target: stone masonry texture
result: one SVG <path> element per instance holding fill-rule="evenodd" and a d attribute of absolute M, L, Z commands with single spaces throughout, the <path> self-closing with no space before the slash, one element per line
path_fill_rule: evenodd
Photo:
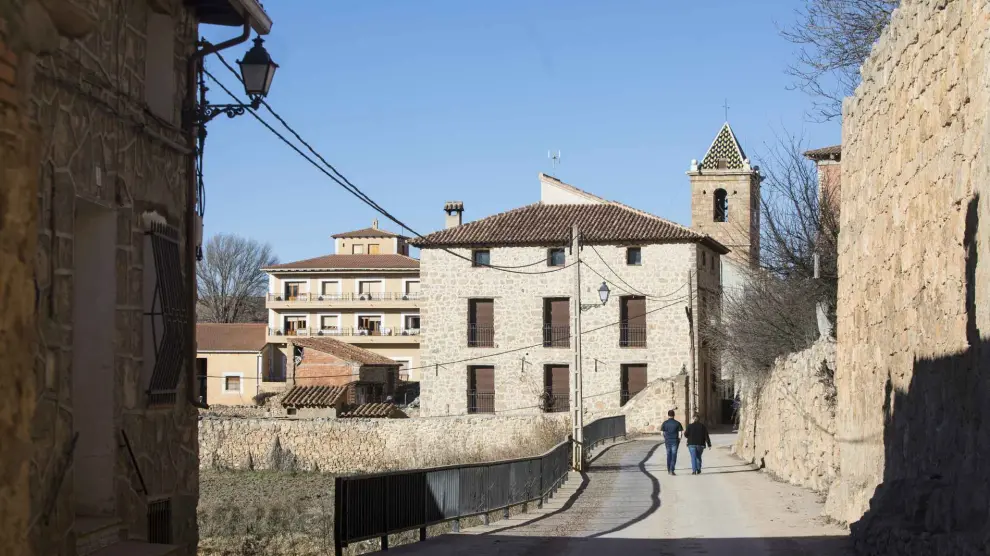
<path fill-rule="evenodd" d="M 838 450 L 834 439 L 835 387 L 822 377 L 822 365 L 834 370 L 836 347 L 834 341 L 820 340 L 806 350 L 779 357 L 765 382 L 757 391 L 748 384 L 743 387 L 739 432 L 734 449 L 735 453 L 744 459 L 765 465 L 765 470 L 781 480 L 825 494 L 838 475 Z"/>
<path fill-rule="evenodd" d="M 859 551 L 864 554 L 986 554 L 990 549 L 990 478 L 985 471 L 990 454 L 990 270 L 990 64 L 990 6 L 984 0 L 904 0 L 862 68 L 862 83 L 844 105 L 837 343 L 837 431 L 841 476 L 830 491 L 826 511 L 849 523 Z"/>
<path fill-rule="evenodd" d="M 572 297 L 576 280 L 575 265 L 558 272 L 527 275 L 473 267 L 467 262 L 439 249 L 424 248 L 421 252 L 421 279 L 424 292 L 430 292 L 420 308 L 425 325 L 422 337 L 421 409 L 424 416 L 464 415 L 467 411 L 468 366 L 491 365 L 495 368 L 495 413 L 519 414 L 539 412 L 539 397 L 544 388 L 544 366 L 550 364 L 573 365 L 573 351 L 570 347 L 544 348 L 542 334 L 544 297 Z M 706 250 L 706 261 L 715 257 L 712 251 L 692 243 L 642 245 L 642 266 L 628 266 L 625 259 L 626 246 L 608 245 L 584 246 L 581 257 L 593 270 L 582 268 L 581 303 L 600 305 L 598 290 L 603 281 L 595 272 L 628 290 L 634 289 L 658 297 L 646 299 L 646 348 L 619 347 L 620 298 L 627 293 L 612 285 L 609 303 L 583 312 L 584 396 L 587 422 L 599 416 L 618 413 L 620 405 L 620 369 L 622 364 L 647 364 L 648 382 L 692 372 L 690 326 L 685 310 L 692 281 L 695 321 L 705 320 L 705 305 L 717 313 L 717 264 L 701 268 L 701 250 Z M 468 299 L 494 299 L 494 348 L 467 347 Z M 546 258 L 545 247 L 492 247 L 491 265 L 520 266 Z M 716 405 L 710 402 L 712 390 L 708 375 L 700 372 L 713 357 L 697 342 L 697 402 L 702 408 Z M 622 286 L 607 267 L 619 273 L 627 284 Z M 567 248 L 565 265 L 573 262 L 575 256 Z M 453 249 L 470 260 L 470 249 Z M 548 270 L 545 265 L 535 265 L 522 270 Z M 699 293 L 704 293 L 708 303 L 699 303 Z"/>
<path fill-rule="evenodd" d="M 77 555 L 75 483 L 87 480 L 74 472 L 71 453 L 74 427 L 73 382 L 85 380 L 84 369 L 73 368 L 73 327 L 86 326 L 85 315 L 73 315 L 75 213 L 83 202 L 109 211 L 115 224 L 114 255 L 116 292 L 113 311 L 112 431 L 106 433 L 117 442 L 125 430 L 149 492 L 143 492 L 127 452 L 115 446 L 110 499 L 122 530 L 135 539 L 147 538 L 147 500 L 172 498 L 172 542 L 195 552 L 198 477 L 195 409 L 182 399 L 172 407 L 150 410 L 145 407 L 142 367 L 143 234 L 139 215 L 152 209 L 183 230 L 187 156 L 178 119 L 185 82 L 185 62 L 196 38 L 196 23 L 179 0 L 151 2 L 7 0 L 0 4 L 0 308 L 0 350 L 5 360 L 0 379 L 0 545 L 4 554 Z M 150 117 L 145 109 L 146 33 L 151 8 L 171 14 L 174 29 L 174 117 L 169 120 Z"/>

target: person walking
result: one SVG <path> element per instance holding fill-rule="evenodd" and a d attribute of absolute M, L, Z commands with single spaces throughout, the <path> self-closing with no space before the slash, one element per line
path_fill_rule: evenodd
<path fill-rule="evenodd" d="M 668 412 L 668 419 L 662 423 L 661 428 L 663 435 L 666 449 L 667 463 L 667 470 L 669 475 L 676 475 L 675 470 L 678 449 L 681 435 L 684 430 L 682 424 L 674 419 L 675 413 L 674 409 Z"/>
<path fill-rule="evenodd" d="M 695 413 L 693 422 L 688 425 L 684 435 L 685 436 L 692 463 L 692 474 L 696 475 L 701 473 L 702 463 L 702 455 L 706 447 L 711 448 L 711 442 L 709 432 L 707 428 L 701 421 L 700 415 Z"/>

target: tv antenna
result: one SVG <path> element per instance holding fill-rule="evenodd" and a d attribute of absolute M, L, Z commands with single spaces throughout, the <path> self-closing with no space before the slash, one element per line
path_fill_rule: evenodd
<path fill-rule="evenodd" d="M 551 161 L 553 169 L 556 169 L 561 162 L 561 153 L 559 149 L 555 154 L 548 150 L 548 157 Z"/>

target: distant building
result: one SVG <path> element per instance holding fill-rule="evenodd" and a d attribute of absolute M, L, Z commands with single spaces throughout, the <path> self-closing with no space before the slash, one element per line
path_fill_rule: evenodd
<path fill-rule="evenodd" d="M 197 360 L 196 371 L 200 401 L 209 405 L 254 405 L 257 395 L 267 392 L 279 392 L 284 390 L 285 375 L 270 375 L 273 367 L 270 363 L 276 350 L 274 345 L 267 343 L 267 325 L 251 323 L 222 324 L 218 323 L 198 323 L 197 328 Z"/>
<path fill-rule="evenodd" d="M 841 144 L 807 151 L 803 155 L 816 163 L 818 171 L 819 189 L 819 198 L 830 202 L 833 210 L 837 212 L 840 204 L 841 188 Z"/>
<path fill-rule="evenodd" d="M 653 381 L 698 370 L 693 386 L 693 405 L 705 413 L 713 408 L 711 376 L 700 371 L 710 366 L 711 349 L 692 343 L 698 324 L 718 315 L 720 259 L 729 250 L 711 237 L 643 211 L 584 192 L 553 177 L 540 174 L 540 202 L 462 224 L 463 203 L 450 202 L 445 205 L 447 228 L 413 241 L 421 250 L 424 318 L 430 324 L 424 329 L 420 403 L 423 415 L 555 412 L 569 412 L 573 355 L 572 317 L 582 304 L 591 307 L 582 313 L 585 408 L 589 415 L 614 413 Z M 582 266 L 573 265 L 572 228 L 576 224 L 580 230 Z M 604 278 L 613 283 L 608 301 L 602 306 L 599 291 Z M 578 268 L 581 272 L 581 300 L 574 299 Z M 682 419 L 691 408 L 679 407 Z"/>
<path fill-rule="evenodd" d="M 263 269 L 269 274 L 268 309 L 268 341 L 279 346 L 282 355 L 272 359 L 274 368 L 286 369 L 287 341 L 299 337 L 329 337 L 367 349 L 397 362 L 403 367 L 402 378 L 417 381 L 419 376 L 420 318 L 421 295 L 418 260 L 409 257 L 408 238 L 379 228 L 376 220 L 372 227 L 334 235 L 335 253 L 310 259 L 275 265 Z"/>

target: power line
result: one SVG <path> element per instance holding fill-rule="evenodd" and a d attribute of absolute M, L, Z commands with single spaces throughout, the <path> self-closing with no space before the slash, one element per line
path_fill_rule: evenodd
<path fill-rule="evenodd" d="M 251 107 L 246 109 L 270 131 L 323 173 L 360 200 L 396 224 L 409 231 L 419 239 L 424 237 L 407 224 L 400 220 L 372 199 L 352 183 L 294 130 L 267 102 L 262 99 L 261 104 L 301 143 L 333 173 L 330 172 L 304 153 L 259 116 Z M 486 267 L 508 272 L 512 272 L 520 274 L 545 274 L 562 270 L 567 267 L 533 273 L 513 271 L 514 268 L 522 268 L 540 264 L 544 259 L 516 267 L 485 264 L 478 264 L 472 259 L 441 246 L 441 250 L 480 267 Z M 239 98 L 205 68 L 204 73 L 232 98 L 239 104 L 244 104 Z M 225 67 L 241 81 L 241 77 L 233 67 L 218 52 L 215 53 Z"/>
<path fill-rule="evenodd" d="M 676 293 L 685 287 L 686 283 L 676 290 L 669 293 L 658 296 L 654 296 L 640 291 L 635 288 L 622 278 L 605 260 L 593 245 L 588 244 L 602 262 L 608 269 L 614 275 L 625 285 L 633 291 L 630 291 L 610 281 L 592 267 L 585 262 L 586 267 L 607 282 L 628 293 L 635 293 L 642 296 L 655 299 L 664 299 Z"/>

